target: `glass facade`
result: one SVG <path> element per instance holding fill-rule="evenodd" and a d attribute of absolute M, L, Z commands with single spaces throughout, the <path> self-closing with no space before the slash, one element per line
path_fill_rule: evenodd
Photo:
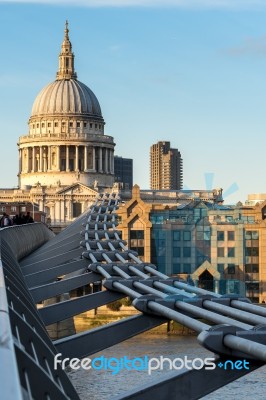
<path fill-rule="evenodd" d="M 123 158 L 118 156 L 114 156 L 114 166 L 115 182 L 122 183 L 124 188 L 127 189 L 132 189 L 133 183 L 133 159 Z"/>
<path fill-rule="evenodd" d="M 144 256 L 144 230 L 140 230 L 132 229 L 130 231 L 130 248 L 135 251 L 137 251 L 139 256 L 142 257 Z"/>
<path fill-rule="evenodd" d="M 260 274 L 260 266 L 263 265 L 264 248 L 261 242 L 262 223 L 255 216 L 255 211 L 243 206 L 236 207 L 210 203 L 206 201 L 194 200 L 182 205 L 177 199 L 176 206 L 172 198 L 174 193 L 170 192 L 169 196 L 171 200 L 168 205 L 154 201 L 149 203 L 145 198 L 139 200 L 140 196 L 134 198 L 135 202 L 131 202 L 128 208 L 124 207 L 124 217 L 122 222 L 128 219 L 128 231 L 125 238 L 132 249 L 136 250 L 145 262 L 150 262 L 156 265 L 159 271 L 167 275 L 177 276 L 186 280 L 192 279 L 195 285 L 211 289 L 222 294 L 231 293 L 237 293 L 242 296 L 247 296 L 257 302 L 260 292 L 262 297 Z M 146 196 L 166 196 L 164 192 L 154 193 L 147 192 Z"/>
<path fill-rule="evenodd" d="M 246 229 L 244 223 L 254 223 L 253 218 L 241 215 L 243 242 L 236 240 L 241 236 L 239 227 L 233 216 L 228 214 L 223 217 L 219 216 L 217 226 L 212 225 L 208 216 L 208 209 L 204 205 L 201 207 L 165 210 L 151 213 L 149 218 L 152 223 L 151 234 L 151 262 L 158 266 L 159 271 L 171 275 L 179 275 L 184 277 L 192 274 L 206 261 L 213 265 L 220 277 L 218 281 L 208 274 L 200 274 L 198 283 L 203 287 L 211 287 L 222 294 L 231 293 L 237 293 L 251 297 L 253 301 L 257 301 L 259 283 L 257 279 L 259 274 L 259 231 Z M 239 257 L 243 259 L 243 266 L 238 265 Z"/>
<path fill-rule="evenodd" d="M 246 296 L 250 298 L 252 301 L 257 302 L 259 298 L 259 230 L 245 230 L 245 274 Z"/>

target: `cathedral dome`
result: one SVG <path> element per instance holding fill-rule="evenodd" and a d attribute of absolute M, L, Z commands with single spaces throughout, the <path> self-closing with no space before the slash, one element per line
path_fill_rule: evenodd
<path fill-rule="evenodd" d="M 101 109 L 98 100 L 94 94 L 86 85 L 75 79 L 59 79 L 45 86 L 35 99 L 32 109 L 31 116 L 33 117 L 49 115 L 81 114 L 84 116 L 98 118 L 102 119 Z"/>
<path fill-rule="evenodd" d="M 94 93 L 84 84 L 77 80 L 77 75 L 74 66 L 74 55 L 69 37 L 68 23 L 66 21 L 65 33 L 59 57 L 59 67 L 55 81 L 45 86 L 37 96 L 32 107 L 31 118 L 32 121 L 37 118 L 56 117 L 66 117 L 68 116 L 88 119 L 97 120 L 104 123 L 99 103 Z"/>
<path fill-rule="evenodd" d="M 19 137 L 19 153 L 20 167 L 19 171 L 20 187 L 27 188 L 34 186 L 38 187 L 43 186 L 52 190 L 57 190 L 61 186 L 65 187 L 80 183 L 92 187 L 112 187 L 114 180 L 114 148 L 115 144 L 112 137 L 104 134 L 104 128 L 105 124 L 99 103 L 94 93 L 83 83 L 78 80 L 74 65 L 74 55 L 69 37 L 68 23 L 66 20 L 64 36 L 59 57 L 59 66 L 55 80 L 43 88 L 37 96 L 33 104 L 31 115 L 28 122 L 28 135 Z M 58 209 L 61 217 L 66 218 L 66 206 L 64 201 L 53 208 L 52 214 Z M 74 211 L 70 207 L 68 217 L 74 215 Z"/>

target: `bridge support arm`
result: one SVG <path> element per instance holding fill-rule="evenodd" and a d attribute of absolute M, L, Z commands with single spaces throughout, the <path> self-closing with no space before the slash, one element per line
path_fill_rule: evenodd
<path fill-rule="evenodd" d="M 167 319 L 149 316 L 140 314 L 126 319 L 84 332 L 65 338 L 53 342 L 58 352 L 62 353 L 64 358 L 68 357 L 71 358 L 77 357 L 82 358 L 90 355 L 107 348 L 148 330 L 167 322 Z"/>
<path fill-rule="evenodd" d="M 266 362 L 266 326 L 258 326 L 248 331 L 240 329 L 236 327 L 225 325 L 217 325 L 206 331 L 202 331 L 198 336 L 198 340 L 200 344 L 209 350 L 214 352 L 217 354 L 221 354 L 235 357 L 257 359 Z"/>
<path fill-rule="evenodd" d="M 235 369 L 221 369 L 217 365 L 225 360 L 220 358 L 215 361 L 216 368 L 212 370 L 205 370 L 204 368 L 197 370 L 174 372 L 168 375 L 167 378 L 160 378 L 156 377 L 156 383 L 153 379 L 151 383 L 138 387 L 127 393 L 114 397 L 113 400 L 144 400 L 157 399 L 166 400 L 170 399 L 187 400 L 196 400 L 201 398 L 214 391 L 255 370 L 263 365 L 263 363 L 254 361 L 249 363 L 249 369 L 243 369 L 239 370 Z"/>

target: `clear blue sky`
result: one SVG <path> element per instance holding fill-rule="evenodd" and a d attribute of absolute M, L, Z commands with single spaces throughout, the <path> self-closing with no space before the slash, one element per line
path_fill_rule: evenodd
<path fill-rule="evenodd" d="M 58 64 L 58 56 L 63 36 L 65 18 L 69 20 L 70 37 L 75 55 L 75 61 L 78 78 L 92 89 L 100 102 L 106 125 L 105 133 L 114 136 L 116 144 L 116 154 L 134 159 L 134 182 L 145 188 L 149 188 L 149 146 L 159 140 L 170 140 L 172 147 L 180 149 L 184 163 L 184 185 L 190 189 L 206 189 L 205 176 L 209 173 L 213 173 L 213 180 L 207 179 L 207 187 L 222 187 L 225 192 L 234 182 L 239 188 L 225 198 L 226 202 L 245 201 L 248 193 L 266 192 L 266 182 L 264 178 L 264 163 L 266 151 L 266 1 L 244 0 L 124 0 L 34 1 L 27 3 L 23 1 L 0 1 L 0 133 L 1 137 L 0 176 L 0 187 L 12 187 L 17 185 L 18 160 L 17 145 L 18 137 L 28 133 L 27 123 L 34 99 L 43 86 L 54 80 Z"/>

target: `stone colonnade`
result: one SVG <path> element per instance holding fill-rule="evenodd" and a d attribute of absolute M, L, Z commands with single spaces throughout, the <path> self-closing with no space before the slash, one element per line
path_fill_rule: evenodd
<path fill-rule="evenodd" d="M 87 144 L 85 145 L 50 145 L 32 146 L 19 149 L 19 173 L 29 173 L 55 171 L 64 171 L 68 172 L 72 171 L 108 173 L 113 174 L 114 172 L 114 152 L 113 148 L 104 147 Z"/>

